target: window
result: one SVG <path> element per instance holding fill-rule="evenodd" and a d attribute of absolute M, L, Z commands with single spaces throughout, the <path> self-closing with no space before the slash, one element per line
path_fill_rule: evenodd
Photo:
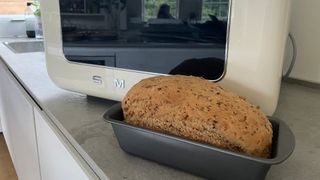
<path fill-rule="evenodd" d="M 24 14 L 26 7 L 26 3 L 30 1 L 26 0 L 0 0 L 0 15 L 19 15 Z"/>
<path fill-rule="evenodd" d="M 228 16 L 229 0 L 203 0 L 203 4 L 202 17 L 203 20 L 209 20 L 211 19 L 210 16 L 215 16 L 219 19 L 222 20 L 226 20 Z"/>
<path fill-rule="evenodd" d="M 178 1 L 176 0 L 144 0 L 144 5 L 143 10 L 144 8 L 144 20 L 147 20 L 151 18 L 157 18 L 158 13 L 161 5 L 165 4 L 169 5 L 170 9 L 170 13 L 173 17 L 177 18 L 177 13 Z"/>

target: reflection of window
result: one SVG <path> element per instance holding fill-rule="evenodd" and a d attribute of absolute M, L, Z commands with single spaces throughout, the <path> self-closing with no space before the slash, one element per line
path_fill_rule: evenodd
<path fill-rule="evenodd" d="M 159 9 L 162 4 L 166 4 L 170 6 L 170 13 L 173 17 L 177 17 L 177 0 L 144 0 L 144 19 L 147 20 L 151 18 L 157 18 L 157 16 Z"/>
<path fill-rule="evenodd" d="M 223 19 L 223 20 L 227 19 L 228 15 L 228 8 L 229 0 L 203 0 L 202 18 L 204 20 L 210 20 L 210 15 L 214 15 L 215 16 L 219 19 Z"/>

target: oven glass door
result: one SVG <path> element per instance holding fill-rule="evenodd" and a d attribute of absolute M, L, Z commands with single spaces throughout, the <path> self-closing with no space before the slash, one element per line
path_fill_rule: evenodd
<path fill-rule="evenodd" d="M 215 80 L 219 79 L 222 75 L 225 69 L 225 65 L 227 50 L 227 44 L 228 24 L 230 4 L 229 0 L 60 0 L 61 33 L 62 31 L 63 48 L 65 56 L 69 61 L 76 63 L 83 63 L 137 71 L 141 71 L 165 74 L 180 74 L 200 76 L 208 79 Z"/>

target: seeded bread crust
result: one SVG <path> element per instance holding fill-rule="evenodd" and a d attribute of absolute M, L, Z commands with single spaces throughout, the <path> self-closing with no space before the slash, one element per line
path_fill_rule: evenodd
<path fill-rule="evenodd" d="M 125 119 L 125 122 L 137 126 L 165 133 L 174 135 L 209 144 L 222 148 L 244 153 L 265 158 L 269 158 L 272 141 L 272 126 L 268 119 L 258 107 L 250 103 L 244 98 L 216 84 L 200 78 L 191 76 L 158 76 L 142 80 L 130 89 L 122 102 L 122 106 Z"/>

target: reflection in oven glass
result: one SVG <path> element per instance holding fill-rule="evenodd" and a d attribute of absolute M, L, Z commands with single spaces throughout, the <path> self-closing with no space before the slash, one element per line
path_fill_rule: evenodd
<path fill-rule="evenodd" d="M 63 39 L 67 42 L 82 41 L 83 43 L 98 42 L 108 44 L 132 44 L 151 43 L 155 45 L 163 43 L 174 45 L 187 43 L 192 44 L 205 44 L 209 45 L 226 43 L 227 22 L 228 1 L 224 0 L 181 0 L 179 4 L 177 0 L 130 0 L 132 1 L 121 0 L 60 0 L 61 18 L 62 23 Z M 184 1 L 189 2 L 183 4 Z"/>
<path fill-rule="evenodd" d="M 103 59 L 107 57 L 111 57 L 115 59 L 115 67 L 153 72 L 166 73 L 178 73 L 187 74 L 185 67 L 195 63 L 197 68 L 201 68 L 195 71 L 202 72 L 201 76 L 211 79 L 217 79 L 218 75 L 210 74 L 210 69 L 204 67 L 211 67 L 213 72 L 223 73 L 226 50 L 229 0 L 60 0 L 61 21 L 64 52 L 68 60 L 84 63 L 109 66 Z M 85 60 L 80 56 L 91 57 L 98 57 L 100 60 Z M 169 53 L 173 49 L 181 50 Z M 205 74 L 203 68 L 207 69 Z M 199 49 L 199 51 L 189 51 Z M 192 73 L 194 76 L 198 73 Z M 201 66 L 197 65 L 201 62 Z M 194 70 L 187 71 L 194 72 Z"/>

